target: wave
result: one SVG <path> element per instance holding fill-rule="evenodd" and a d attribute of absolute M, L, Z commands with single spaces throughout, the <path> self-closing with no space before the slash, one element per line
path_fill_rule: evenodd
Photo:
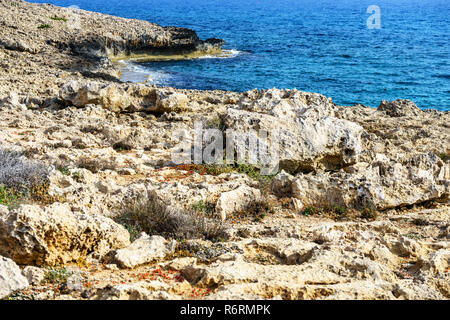
<path fill-rule="evenodd" d="M 168 82 L 172 76 L 170 74 L 162 71 L 158 71 L 152 70 L 146 67 L 134 62 L 125 60 L 121 60 L 117 62 L 119 62 L 122 66 L 121 71 L 121 76 L 120 80 L 123 82 L 146 82 L 154 84 L 160 84 Z"/>
<path fill-rule="evenodd" d="M 250 54 L 248 52 L 236 50 L 237 49 L 224 49 L 220 54 L 212 55 L 207 55 L 201 56 L 195 59 L 225 59 L 234 58 L 241 55 L 248 54 Z"/>

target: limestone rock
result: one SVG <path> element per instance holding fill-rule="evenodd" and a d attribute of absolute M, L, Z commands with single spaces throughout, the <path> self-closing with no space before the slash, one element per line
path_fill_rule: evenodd
<path fill-rule="evenodd" d="M 241 102 L 239 106 L 227 109 L 225 120 L 226 127 L 234 130 L 236 134 L 232 139 L 235 145 L 245 145 L 245 140 L 242 140 L 242 133 L 246 134 L 263 130 L 268 133 L 269 138 L 268 149 L 275 153 L 276 146 L 269 141 L 278 141 L 279 149 L 279 168 L 292 173 L 322 169 L 335 170 L 352 164 L 358 161 L 359 156 L 362 151 L 361 136 L 364 131 L 362 127 L 355 123 L 333 117 L 331 102 L 325 99 L 319 100 L 318 105 L 308 103 L 305 98 L 295 96 L 295 92 L 284 92 L 285 98 L 282 91 L 274 89 L 263 93 L 268 101 L 263 102 L 259 100 L 248 102 Z M 260 145 L 268 144 L 261 138 L 256 138 Z"/>
<path fill-rule="evenodd" d="M 173 251 L 173 244 L 160 236 L 149 236 L 142 232 L 137 239 L 132 244 L 125 248 L 117 250 L 114 255 L 114 261 L 120 268 L 133 268 L 139 265 L 151 262 L 154 260 L 161 259 Z"/>
<path fill-rule="evenodd" d="M 276 175 L 273 179 L 272 181 L 271 188 L 274 193 L 279 196 L 290 196 L 292 193 L 292 183 L 295 179 L 296 178 L 283 170 L 281 170 L 281 172 Z"/>
<path fill-rule="evenodd" d="M 450 182 L 445 164 L 433 154 L 419 154 L 406 156 L 397 160 L 388 159 L 385 155 L 380 155 L 369 164 L 363 164 L 352 173 L 341 171 L 314 175 L 298 174 L 293 184 L 293 195 L 307 205 L 337 205 L 360 208 L 371 206 L 381 209 L 391 208 L 418 203 L 433 199 L 448 198 L 450 190 Z"/>
<path fill-rule="evenodd" d="M 32 266 L 27 266 L 23 269 L 22 273 L 28 280 L 29 283 L 33 285 L 38 285 L 41 283 L 45 276 L 45 271 L 44 271 L 40 268 Z"/>
<path fill-rule="evenodd" d="M 251 204 L 256 202 L 261 199 L 261 191 L 257 189 L 243 185 L 232 191 L 222 193 L 219 198 L 216 205 L 216 211 L 223 221 L 227 216 L 237 212 L 245 211 Z"/>
<path fill-rule="evenodd" d="M 90 215 L 72 212 L 68 204 L 55 203 L 43 209 L 37 205 L 22 205 L 15 209 L 1 212 L 0 219 L 0 253 L 21 264 L 36 265 L 49 265 L 62 264 L 73 261 L 105 246 L 111 249 L 123 248 L 129 244 L 129 234 L 122 226 L 117 224 L 110 219 L 99 215 Z"/>
<path fill-rule="evenodd" d="M 158 91 L 157 96 L 156 102 L 156 106 L 154 110 L 151 111 L 164 112 L 181 112 L 186 110 L 188 101 L 188 97 L 184 94 L 173 92 L 168 92 Z"/>
<path fill-rule="evenodd" d="M 399 99 L 398 100 L 389 102 L 384 100 L 381 102 L 377 110 L 380 111 L 384 111 L 388 115 L 392 117 L 416 116 L 418 116 L 422 112 L 412 101 Z"/>
<path fill-rule="evenodd" d="M 6 297 L 15 291 L 27 288 L 29 284 L 27 279 L 23 276 L 19 267 L 10 259 L 0 256 L 0 299 Z"/>

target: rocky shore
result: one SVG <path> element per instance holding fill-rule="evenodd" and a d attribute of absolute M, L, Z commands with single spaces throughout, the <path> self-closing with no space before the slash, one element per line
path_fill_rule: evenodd
<path fill-rule="evenodd" d="M 120 68 L 112 62 L 116 59 L 151 56 L 194 57 L 201 54 L 221 52 L 222 39 L 200 40 L 194 31 L 84 11 L 14 0 L 0 0 L 0 299 L 414 299 L 450 299 L 450 113 L 421 109 L 409 100 L 382 101 L 376 110 L 362 105 L 339 106 L 323 95 L 295 90 L 272 89 L 237 92 L 187 90 L 120 81 Z M 172 140 L 173 133 L 183 128 L 191 133 L 197 120 L 205 127 L 222 130 L 282 130 L 279 169 L 275 175 L 263 176 L 258 166 L 242 164 L 216 165 L 197 164 L 175 165 L 171 158 L 178 144 Z"/>

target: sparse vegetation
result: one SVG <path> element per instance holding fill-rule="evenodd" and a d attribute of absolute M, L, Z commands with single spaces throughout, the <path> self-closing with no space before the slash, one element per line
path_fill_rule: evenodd
<path fill-rule="evenodd" d="M 65 268 L 49 268 L 47 272 L 43 281 L 43 283 L 50 284 L 62 284 L 66 282 L 68 278 L 73 274 Z"/>
<path fill-rule="evenodd" d="M 377 218 L 378 214 L 378 213 L 375 207 L 369 206 L 360 209 L 361 213 L 361 218 L 367 219 L 370 220 L 374 220 Z"/>
<path fill-rule="evenodd" d="M 192 209 L 196 212 L 201 213 L 207 215 L 211 215 L 215 210 L 215 204 L 213 203 L 201 200 L 192 205 Z"/>
<path fill-rule="evenodd" d="M 185 211 L 175 208 L 171 208 L 154 198 L 150 197 L 151 198 L 139 199 L 127 205 L 121 214 L 116 218 L 116 222 L 122 224 L 129 232 L 132 240 L 141 232 L 145 232 L 150 235 L 160 235 L 167 238 L 184 239 L 201 238 L 211 240 L 219 240 L 226 237 L 224 224 L 216 218 L 206 218 L 203 214 L 192 211 Z"/>
<path fill-rule="evenodd" d="M 49 18 L 55 21 L 60 21 L 67 22 L 67 19 L 63 17 L 59 17 L 53 16 L 55 17 L 51 17 Z"/>
<path fill-rule="evenodd" d="M 233 213 L 229 218 L 233 223 L 244 221 L 250 219 L 254 220 L 256 222 L 260 222 L 265 218 L 267 214 L 271 214 L 274 213 L 274 204 L 265 197 L 257 201 L 251 203 L 245 210 L 238 212 Z"/>
<path fill-rule="evenodd" d="M 269 193 L 271 183 L 273 178 L 276 174 L 272 175 L 261 175 L 261 169 L 254 165 L 248 164 L 243 164 L 235 163 L 233 164 L 214 164 L 188 165 L 190 166 L 194 166 L 190 169 L 200 174 L 206 174 L 216 176 L 226 173 L 239 173 L 248 175 L 252 179 L 257 181 L 259 185 L 259 189 L 265 194 Z"/>
<path fill-rule="evenodd" d="M 48 24 L 42 24 L 38 26 L 38 29 L 48 29 L 52 27 Z"/>
<path fill-rule="evenodd" d="M 69 176 L 70 174 L 70 172 L 68 168 L 64 167 L 58 167 L 55 169 L 59 171 L 64 175 Z"/>
<path fill-rule="evenodd" d="M 28 160 L 22 154 L 18 152 L 0 149 L 0 163 L 2 164 L 0 167 L 0 185 L 19 191 L 27 191 L 33 186 L 41 185 L 47 183 L 48 181 L 49 168 L 42 164 Z"/>
<path fill-rule="evenodd" d="M 316 210 L 317 211 L 315 207 L 309 206 L 303 209 L 305 210 L 302 211 L 302 215 L 306 216 L 310 216 L 316 214 Z"/>
<path fill-rule="evenodd" d="M 49 168 L 43 164 L 26 159 L 22 153 L 0 149 L 0 162 L 2 165 L 0 168 L 0 203 L 9 206 L 29 201 L 43 204 L 47 204 L 63 200 L 57 197 L 50 196 L 48 192 L 49 186 L 49 182 L 48 178 L 49 172 Z"/>
<path fill-rule="evenodd" d="M 0 205 L 4 205 L 9 206 L 13 204 L 20 199 L 22 195 L 20 193 L 16 192 L 13 190 L 8 189 L 2 186 L 0 186 Z"/>
<path fill-rule="evenodd" d="M 437 153 L 436 155 L 440 158 L 445 162 L 449 161 L 450 159 L 450 152 L 446 152 L 448 153 Z"/>

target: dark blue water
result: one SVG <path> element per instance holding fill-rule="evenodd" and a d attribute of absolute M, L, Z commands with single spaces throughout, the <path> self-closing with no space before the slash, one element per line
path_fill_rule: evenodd
<path fill-rule="evenodd" d="M 154 22 L 163 25 L 174 25 L 195 29 L 201 38 L 216 37 L 226 39 L 225 48 L 240 51 L 231 58 L 146 63 L 145 68 L 158 76 L 153 78 L 158 84 L 184 88 L 244 91 L 254 88 L 295 88 L 305 91 L 317 92 L 333 98 L 336 103 L 346 105 L 360 103 L 374 107 L 383 99 L 390 100 L 404 98 L 412 100 L 420 107 L 450 110 L 450 0 L 233 0 L 46 0 L 52 4 L 64 6 L 76 5 L 83 9 Z M 367 29 L 366 20 L 371 15 L 365 12 L 371 4 L 379 5 L 381 12 L 381 29 Z"/>

